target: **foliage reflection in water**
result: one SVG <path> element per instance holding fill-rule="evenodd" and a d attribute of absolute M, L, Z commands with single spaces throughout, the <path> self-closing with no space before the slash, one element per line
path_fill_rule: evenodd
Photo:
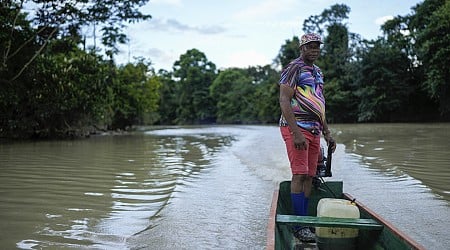
<path fill-rule="evenodd" d="M 450 149 L 450 124 L 441 123 L 431 124 L 377 124 L 370 127 L 366 124 L 336 125 L 332 127 L 337 135 L 335 138 L 346 146 L 346 152 L 358 158 L 361 163 L 376 171 L 380 171 L 385 175 L 393 177 L 398 177 L 398 181 L 413 179 L 412 183 L 430 188 L 438 195 L 447 201 L 450 201 L 450 190 L 448 184 L 450 173 L 450 168 L 447 167 L 450 160 L 450 155 L 448 152 Z"/>
<path fill-rule="evenodd" d="M 0 177 L 0 189 L 1 193 L 0 214 L 2 224 L 0 228 L 2 246 L 8 249 L 19 248 L 27 249 L 51 247 L 55 248 L 77 247 L 122 248 L 126 243 L 126 238 L 143 230 L 149 226 L 149 219 L 156 216 L 167 203 L 178 185 L 184 185 L 206 168 L 212 154 L 230 142 L 232 136 L 161 136 L 139 133 L 131 135 L 96 137 L 86 140 L 62 141 L 50 141 L 31 143 L 14 143 L 0 145 L 0 163 L 2 170 Z"/>

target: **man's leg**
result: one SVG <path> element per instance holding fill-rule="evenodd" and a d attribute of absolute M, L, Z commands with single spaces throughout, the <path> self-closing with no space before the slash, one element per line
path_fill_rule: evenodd
<path fill-rule="evenodd" d="M 299 215 L 304 215 L 304 196 L 305 198 L 304 189 L 304 180 L 307 175 L 308 171 L 307 166 L 307 156 L 308 158 L 307 150 L 299 150 L 294 147 L 293 140 L 293 136 L 288 126 L 284 127 L 280 127 L 281 134 L 285 142 L 286 147 L 291 169 L 292 176 L 291 185 L 291 199 L 293 207 L 294 214 Z"/>
<path fill-rule="evenodd" d="M 309 201 L 309 198 L 311 193 L 312 185 L 312 177 L 310 176 L 305 176 L 305 179 L 303 184 L 304 190 L 304 197 L 303 206 L 304 214 L 306 215 L 310 214 L 308 212 Z"/>
<path fill-rule="evenodd" d="M 305 193 L 307 186 L 308 175 L 298 175 L 294 174 L 292 177 L 291 186 L 291 199 L 293 206 L 293 208 L 295 215 L 304 216 L 308 216 L 307 208 L 308 204 L 308 200 L 306 196 L 305 197 Z M 315 242 L 315 236 L 308 227 L 304 226 L 296 226 L 293 228 L 294 232 L 293 233 L 295 237 L 304 242 Z"/>
<path fill-rule="evenodd" d="M 313 177 L 316 175 L 317 165 L 318 160 L 320 152 L 320 136 L 314 135 L 309 138 L 308 157 L 308 173 L 305 177 L 303 186 L 305 195 L 304 202 L 303 202 L 305 214 L 308 215 L 308 211 L 309 199 L 311 193 Z"/>
<path fill-rule="evenodd" d="M 308 173 L 308 150 L 299 150 L 294 147 L 292 135 L 288 127 L 280 127 L 282 136 L 285 142 L 292 173 L 291 188 L 291 198 L 293 209 L 295 215 L 303 216 L 306 215 L 305 204 L 305 188 L 304 184 Z M 315 235 L 311 233 L 308 227 L 302 227 L 298 226 L 293 228 L 294 230 L 294 235 L 301 240 L 305 242 L 311 242 L 315 241 Z"/>
<path fill-rule="evenodd" d="M 305 208 L 305 203 L 304 205 L 305 199 L 304 184 L 304 180 L 306 177 L 306 175 L 293 174 L 292 176 L 291 185 L 291 199 L 295 215 L 299 215 L 302 216 L 306 215 L 304 208 Z"/>

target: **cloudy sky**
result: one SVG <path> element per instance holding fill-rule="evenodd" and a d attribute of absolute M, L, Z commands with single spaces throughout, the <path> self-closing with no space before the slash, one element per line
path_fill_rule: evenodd
<path fill-rule="evenodd" d="M 351 8 L 347 23 L 350 31 L 361 35 L 367 39 L 374 39 L 381 34 L 380 25 L 390 17 L 399 15 L 403 16 L 412 12 L 411 7 L 423 1 L 415 0 L 380 0 L 376 1 L 356 0 L 342 1 L 324 0 L 176 0 L 150 0 L 148 4 L 142 7 L 142 12 L 153 17 L 149 20 L 128 26 L 127 34 L 130 39 L 130 43 L 121 47 L 121 52 L 116 58 L 118 63 L 126 63 L 136 57 L 143 57 L 150 60 L 156 70 L 161 69 L 172 70 L 173 63 L 188 50 L 195 48 L 204 53 L 208 60 L 216 64 L 217 68 L 242 67 L 270 64 L 277 55 L 278 51 L 287 39 L 302 35 L 302 28 L 304 20 L 313 15 L 320 15 L 324 9 L 330 8 L 333 4 L 345 4 Z"/>

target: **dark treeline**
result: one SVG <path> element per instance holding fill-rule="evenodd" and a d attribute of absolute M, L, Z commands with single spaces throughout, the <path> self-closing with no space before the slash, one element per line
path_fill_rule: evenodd
<path fill-rule="evenodd" d="M 100 130 L 128 129 L 133 125 L 228 123 L 239 124 L 262 123 L 276 123 L 280 114 L 278 103 L 278 81 L 281 68 L 298 56 L 298 37 L 288 38 L 271 65 L 243 68 L 217 69 L 214 63 L 209 61 L 204 53 L 194 48 L 181 55 L 170 70 L 154 71 L 150 58 L 141 58 L 125 65 L 117 65 L 114 61 L 118 44 L 128 42 L 123 31 L 126 23 L 146 20 L 152 17 L 137 10 L 149 0 L 123 1 L 87 1 L 74 5 L 60 1 L 25 1 L 1 1 L 0 17 L 0 138 L 45 138 L 85 136 Z M 303 31 L 320 33 L 324 39 L 322 54 L 317 63 L 325 73 L 325 93 L 327 100 L 327 117 L 330 123 L 379 122 L 432 122 L 450 120 L 449 60 L 450 56 L 450 0 L 426 0 L 412 8 L 411 14 L 394 18 L 382 26 L 383 35 L 374 40 L 367 40 L 349 30 L 346 22 L 351 9 L 343 4 L 337 4 L 304 21 Z M 99 33 L 102 51 L 96 45 L 86 46 L 86 30 L 92 30 L 94 37 Z M 33 13 L 29 13 L 24 6 L 33 6 Z"/>

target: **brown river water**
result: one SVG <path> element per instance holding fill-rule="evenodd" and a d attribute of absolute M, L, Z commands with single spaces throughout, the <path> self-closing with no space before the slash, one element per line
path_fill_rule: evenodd
<path fill-rule="evenodd" d="M 0 151 L 0 249 L 265 249 L 267 219 L 272 193 L 278 182 L 290 178 L 284 145 L 277 126 L 184 126 L 180 127 L 147 127 L 126 135 L 106 135 L 77 140 L 1 143 Z M 450 152 L 450 123 L 440 124 L 370 124 L 330 125 L 338 146 L 333 158 L 333 178 L 344 180 L 344 190 L 374 210 L 428 249 L 450 249 Z"/>

